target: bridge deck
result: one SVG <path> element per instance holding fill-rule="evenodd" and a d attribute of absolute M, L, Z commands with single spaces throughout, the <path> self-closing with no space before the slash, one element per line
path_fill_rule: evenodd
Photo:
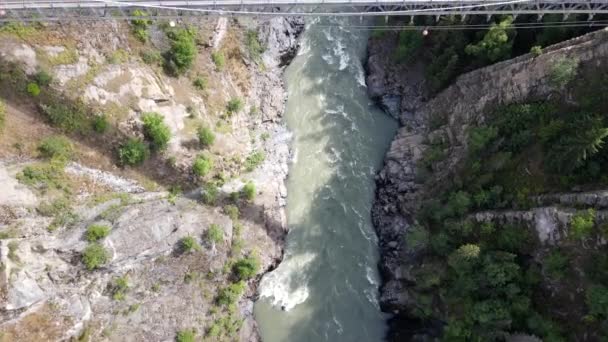
<path fill-rule="evenodd" d="M 502 14 L 549 14 L 553 13 L 568 14 L 584 13 L 595 14 L 608 13 L 608 0 L 165 0 L 159 1 L 149 0 L 0 0 L 0 14 L 6 18 L 15 16 L 19 17 L 32 12 L 40 14 L 46 11 L 78 11 L 80 15 L 100 15 L 107 9 L 119 9 L 128 11 L 137 8 L 146 8 L 157 11 L 174 11 L 214 14 L 287 15 L 331 15 L 336 16 L 359 15 L 407 15 Z"/>

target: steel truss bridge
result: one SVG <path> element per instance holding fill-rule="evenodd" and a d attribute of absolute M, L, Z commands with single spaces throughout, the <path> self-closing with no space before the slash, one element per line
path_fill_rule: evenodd
<path fill-rule="evenodd" d="M 537 15 L 540 20 L 545 14 L 560 14 L 565 19 L 574 14 L 586 14 L 590 20 L 597 14 L 608 14 L 608 0 L 164 0 L 160 1 L 146 0 L 0 0 L 0 22 L 15 20 L 29 21 L 33 20 L 108 19 L 120 17 L 132 18 L 132 12 L 137 9 L 142 9 L 152 16 L 163 17 L 178 17 L 191 15 L 242 15 L 265 16 L 387 16 L 435 16 L 456 15 L 464 17 L 468 15 L 484 15 L 488 16 L 504 14 L 517 15 Z"/>

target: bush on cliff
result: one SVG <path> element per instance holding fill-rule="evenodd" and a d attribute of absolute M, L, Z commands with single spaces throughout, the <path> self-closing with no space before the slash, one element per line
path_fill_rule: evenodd
<path fill-rule="evenodd" d="M 165 68 L 169 74 L 180 75 L 185 73 L 192 65 L 198 51 L 197 50 L 195 42 L 196 32 L 192 29 L 175 29 L 167 32 L 167 35 L 170 41 L 170 49 L 164 53 L 165 63 Z"/>

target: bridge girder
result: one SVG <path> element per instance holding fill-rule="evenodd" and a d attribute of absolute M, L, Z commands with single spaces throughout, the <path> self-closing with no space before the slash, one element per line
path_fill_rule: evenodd
<path fill-rule="evenodd" d="M 80 0 L 6 0 L 0 3 L 0 21 L 54 20 L 79 19 L 85 20 L 109 18 L 114 18 L 119 11 L 119 16 L 130 20 L 132 11 L 136 9 L 144 9 L 152 16 L 167 18 L 191 15 L 230 15 L 235 14 L 261 16 L 292 16 L 296 14 L 308 16 L 412 16 L 435 16 L 456 15 L 464 17 L 471 15 L 484 15 L 489 18 L 493 15 L 509 14 L 515 16 L 525 14 L 539 15 L 539 21 L 545 14 L 561 14 L 565 20 L 572 14 L 587 14 L 591 20 L 595 14 L 608 14 L 608 0 L 538 0 L 517 2 L 492 0 L 438 0 L 429 1 L 415 0 L 169 0 L 159 1 L 139 0 L 127 1 Z M 103 11 L 106 15 L 100 16 L 98 11 Z M 57 15 L 57 10 L 62 11 L 61 15 Z M 106 16 L 108 12 L 113 13 L 110 17 Z M 169 8 L 159 8 L 165 6 Z"/>

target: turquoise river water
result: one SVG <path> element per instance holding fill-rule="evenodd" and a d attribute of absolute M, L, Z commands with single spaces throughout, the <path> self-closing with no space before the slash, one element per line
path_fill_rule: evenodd
<path fill-rule="evenodd" d="M 294 135 L 293 148 L 294 154 L 287 185 L 288 192 L 287 213 L 289 232 L 284 260 L 277 269 L 265 276 L 260 285 L 260 299 L 255 306 L 255 314 L 264 342 L 335 341 L 381 341 L 386 331 L 385 316 L 380 312 L 377 301 L 379 280 L 377 241 L 370 218 L 370 210 L 374 193 L 374 174 L 381 167 L 384 154 L 397 129 L 396 122 L 380 111 L 367 97 L 362 62 L 366 52 L 367 32 L 350 31 L 344 21 L 316 19 L 308 24 L 302 38 L 300 51 L 285 72 L 288 94 L 286 117 L 287 125 Z"/>

